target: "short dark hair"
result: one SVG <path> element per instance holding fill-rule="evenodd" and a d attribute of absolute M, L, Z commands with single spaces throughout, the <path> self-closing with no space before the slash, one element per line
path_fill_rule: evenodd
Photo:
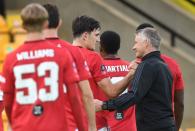
<path fill-rule="evenodd" d="M 154 28 L 154 26 L 148 23 L 143 23 L 139 25 L 136 29 L 136 31 L 147 28 Z"/>
<path fill-rule="evenodd" d="M 111 54 L 117 54 L 117 53 L 120 48 L 120 38 L 119 34 L 115 33 L 117 32 L 111 31 L 105 31 L 105 33 L 104 31 L 100 37 L 100 42 L 101 48 L 106 52 L 104 53 Z"/>
<path fill-rule="evenodd" d="M 58 24 L 59 24 L 60 18 L 59 12 L 57 6 L 52 4 L 44 4 L 43 7 L 47 10 L 49 17 L 48 16 L 48 21 L 49 23 L 48 28 L 57 28 Z"/>
<path fill-rule="evenodd" d="M 100 25 L 100 23 L 98 21 L 91 17 L 84 15 L 80 16 L 79 16 L 74 19 L 72 23 L 72 27 L 73 35 L 74 39 L 76 37 L 82 36 L 80 35 L 85 32 L 89 32 L 89 33 L 93 31 L 95 29 L 101 28 Z"/>

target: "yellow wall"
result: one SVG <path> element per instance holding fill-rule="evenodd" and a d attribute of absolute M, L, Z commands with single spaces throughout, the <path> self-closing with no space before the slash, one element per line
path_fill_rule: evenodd
<path fill-rule="evenodd" d="M 195 6 L 194 6 L 188 2 L 184 0 L 170 0 L 185 10 L 195 15 Z M 194 2 L 195 2 L 195 0 L 191 0 Z"/>

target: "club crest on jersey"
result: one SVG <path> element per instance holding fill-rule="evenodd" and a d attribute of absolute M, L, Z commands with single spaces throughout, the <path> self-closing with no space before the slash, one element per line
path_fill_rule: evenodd
<path fill-rule="evenodd" d="M 33 108 L 33 112 L 32 112 L 34 116 L 39 116 L 43 114 L 43 106 L 41 105 L 35 105 Z"/>
<path fill-rule="evenodd" d="M 120 112 L 116 111 L 115 114 L 115 119 L 118 120 L 123 120 L 124 118 L 124 116 L 123 112 Z"/>
<path fill-rule="evenodd" d="M 102 72 L 106 71 L 105 65 L 102 64 L 100 68 Z"/>
<path fill-rule="evenodd" d="M 60 48 L 62 47 L 61 44 L 57 44 L 57 47 Z"/>

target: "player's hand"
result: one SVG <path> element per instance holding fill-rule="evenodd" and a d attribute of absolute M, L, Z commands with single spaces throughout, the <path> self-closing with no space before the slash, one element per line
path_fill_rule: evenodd
<path fill-rule="evenodd" d="M 131 62 L 128 67 L 129 70 L 133 69 L 136 70 L 138 65 L 142 62 L 141 61 L 140 59 L 136 59 L 132 61 Z"/>
<path fill-rule="evenodd" d="M 102 109 L 103 101 L 97 100 L 99 99 L 94 99 L 95 108 L 96 112 L 103 110 Z"/>
<path fill-rule="evenodd" d="M 132 75 L 130 76 L 134 75 L 139 63 L 141 63 L 139 61 L 135 60 L 133 60 L 130 64 L 128 68 L 129 69 L 129 73 L 128 74 Z"/>

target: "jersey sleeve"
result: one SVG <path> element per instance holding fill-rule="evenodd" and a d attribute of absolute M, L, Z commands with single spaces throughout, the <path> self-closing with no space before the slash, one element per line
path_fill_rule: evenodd
<path fill-rule="evenodd" d="M 90 74 L 88 65 L 82 53 L 79 48 L 75 47 L 72 47 L 72 51 L 74 52 L 71 53 L 75 62 L 77 70 L 78 70 L 78 75 L 79 73 L 80 80 L 86 80 L 90 78 L 91 76 L 91 74 Z"/>
<path fill-rule="evenodd" d="M 11 124 L 11 113 L 14 97 L 14 92 L 15 88 L 14 83 L 14 77 L 13 72 L 11 66 L 12 65 L 11 62 L 12 61 L 11 57 L 7 57 L 10 55 L 8 55 L 5 60 L 4 64 L 3 65 L 3 69 L 2 74 L 4 78 L 5 81 L 2 84 L 1 82 L 1 86 L 3 91 L 3 103 L 6 113 L 8 119 Z"/>
<path fill-rule="evenodd" d="M 103 79 L 107 77 L 109 77 L 106 71 L 105 65 L 103 64 L 103 60 L 101 56 L 97 54 L 94 54 L 91 60 L 92 66 L 93 66 L 91 72 L 92 75 L 96 82 L 98 82 Z"/>
<path fill-rule="evenodd" d="M 3 65 L 3 69 L 2 74 L 4 81 L 5 82 L 1 83 L 1 85 L 3 92 L 8 93 L 13 93 L 14 91 L 14 85 L 13 80 L 14 82 L 14 77 L 13 72 L 10 66 L 11 65 L 9 61 L 11 61 L 10 58 L 12 57 L 6 57 L 5 61 Z"/>
<path fill-rule="evenodd" d="M 66 54 L 63 54 L 67 57 L 65 58 L 64 71 L 64 78 L 63 78 L 65 83 L 67 84 L 68 83 L 74 83 L 79 81 L 79 77 L 78 72 L 76 68 L 76 65 L 72 58 L 72 57 L 68 51 L 67 50 L 63 52 Z"/>
<path fill-rule="evenodd" d="M 175 90 L 183 90 L 184 88 L 184 81 L 182 75 L 181 69 L 180 68 L 178 64 L 176 67 L 176 79 L 175 86 Z"/>

